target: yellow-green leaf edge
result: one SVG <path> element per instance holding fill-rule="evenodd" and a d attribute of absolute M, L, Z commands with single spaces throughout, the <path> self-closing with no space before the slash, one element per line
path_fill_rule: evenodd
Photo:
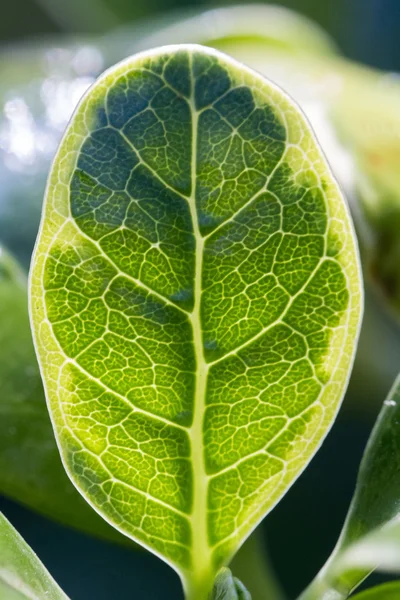
<path fill-rule="evenodd" d="M 321 444 L 333 422 L 346 389 L 357 343 L 363 308 L 362 279 L 356 238 L 348 209 L 306 119 L 298 107 L 283 91 L 250 69 L 216 50 L 195 45 L 187 45 L 169 46 L 141 53 L 120 63 L 103 74 L 83 98 L 76 109 L 55 157 L 48 181 L 41 224 L 30 271 L 30 314 L 33 333 L 50 413 L 64 466 L 73 483 L 95 510 L 117 529 L 149 549 L 165 561 L 180 574 L 187 590 L 203 577 L 211 581 L 219 567 L 229 561 L 238 548 L 262 519 L 276 504 L 304 469 Z M 192 548 L 196 558 L 187 564 L 172 560 L 154 547 L 135 536 L 105 510 L 95 504 L 93 498 L 82 490 L 79 474 L 71 470 L 63 440 L 66 428 L 58 396 L 57 379 L 65 358 L 55 338 L 52 334 L 47 319 L 42 285 L 47 244 L 57 236 L 57 231 L 69 217 L 69 183 L 84 137 L 78 131 L 89 131 L 94 108 L 106 89 L 120 76 L 144 62 L 178 50 L 207 54 L 223 64 L 235 80 L 251 87 L 259 102 L 273 103 L 280 113 L 286 126 L 290 143 L 299 146 L 318 167 L 318 173 L 325 176 L 325 197 L 330 214 L 329 233 L 338 244 L 335 257 L 345 271 L 349 293 L 349 306 L 342 326 L 336 330 L 330 358 L 332 366 L 331 376 L 320 399 L 320 403 L 324 408 L 324 415 L 314 431 L 308 429 L 302 452 L 297 449 L 298 456 L 286 476 L 264 501 L 255 505 L 250 518 L 244 522 L 231 538 L 213 553 L 212 564 L 202 564 L 200 549 L 205 550 L 206 533 L 194 519 L 192 532 L 195 542 Z M 197 435 L 201 434 L 201 420 L 194 418 Z M 199 466 L 199 452 L 197 456 L 195 468 Z M 196 538 L 201 538 L 200 546 Z"/>

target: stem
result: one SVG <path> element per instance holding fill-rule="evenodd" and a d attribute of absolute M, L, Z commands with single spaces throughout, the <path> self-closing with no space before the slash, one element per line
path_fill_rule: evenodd
<path fill-rule="evenodd" d="M 262 530 L 260 525 L 251 535 L 237 553 L 232 562 L 231 566 L 233 574 L 242 581 L 250 593 L 253 600 L 284 600 L 284 595 L 277 581 L 269 560 L 263 541 Z"/>
<path fill-rule="evenodd" d="M 320 575 L 318 575 L 300 596 L 298 600 L 347 600 L 349 593 L 342 592 L 328 584 L 328 582 Z"/>
<path fill-rule="evenodd" d="M 192 574 L 183 582 L 185 600 L 209 600 L 213 585 L 214 581 L 214 573 L 211 573 L 202 577 L 193 577 Z"/>
<path fill-rule="evenodd" d="M 374 569 L 351 569 L 346 563 L 346 559 L 341 556 L 345 547 L 342 543 L 342 538 L 339 538 L 339 542 L 328 560 L 312 582 L 300 596 L 297 600 L 346 600 L 354 591 L 371 573 Z"/>

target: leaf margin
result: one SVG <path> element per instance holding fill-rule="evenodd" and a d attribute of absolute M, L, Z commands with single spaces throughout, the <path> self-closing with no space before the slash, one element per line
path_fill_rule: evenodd
<path fill-rule="evenodd" d="M 267 81 L 267 87 L 282 96 L 301 116 L 308 129 L 309 133 L 321 155 L 325 156 L 307 118 L 302 110 L 290 96 L 273 83 L 238 61 L 217 50 L 197 44 L 172 44 L 154 49 L 142 51 L 120 62 L 116 65 L 106 70 L 89 89 L 78 104 L 71 118 L 53 162 L 46 188 L 45 198 L 48 198 L 51 186 L 56 184 L 51 180 L 54 173 L 54 167 L 63 151 L 67 146 L 67 140 L 69 133 L 73 133 L 73 125 L 77 117 L 84 118 L 83 110 L 89 97 L 94 102 L 93 92 L 102 85 L 109 76 L 116 77 L 119 70 L 149 56 L 153 58 L 166 51 L 183 50 L 181 49 L 205 51 L 209 54 L 221 58 L 232 67 L 244 71 L 260 82 L 261 88 Z M 359 285 L 357 290 L 353 289 L 353 299 L 358 295 L 358 300 L 348 314 L 354 313 L 353 336 L 353 347 L 349 357 L 346 377 L 341 380 L 342 389 L 340 396 L 330 417 L 329 426 L 325 427 L 323 434 L 314 445 L 306 463 L 296 474 L 284 491 L 268 508 L 268 513 L 278 503 L 283 494 L 287 492 L 306 467 L 323 442 L 331 427 L 338 412 L 348 383 L 355 354 L 362 318 L 364 297 L 363 293 L 360 261 L 354 228 L 346 201 L 344 201 L 342 208 L 347 218 L 347 224 L 352 235 L 354 266 L 355 274 L 354 279 Z M 40 349 L 39 336 L 35 328 L 34 303 L 37 298 L 34 293 L 34 272 L 31 266 L 29 278 L 30 313 L 31 327 L 34 332 L 34 336 L 36 352 L 40 355 Z M 61 443 L 57 433 L 56 437 L 63 463 L 68 475 L 75 486 L 88 503 L 107 521 L 123 534 L 130 536 L 102 513 L 88 498 L 75 481 L 66 464 Z M 46 213 L 49 209 L 47 202 L 42 217 L 39 232 L 32 260 L 32 266 L 35 262 L 46 221 Z M 248 528 L 246 536 L 240 541 L 239 547 L 256 527 L 266 513 L 264 507 L 253 513 L 253 526 Z M 141 541 L 132 538 L 158 556 L 180 574 L 180 569 L 161 554 Z M 324 168 L 329 174 L 333 184 L 341 196 L 336 179 L 327 161 L 325 161 Z M 55 431 L 57 431 L 55 409 L 49 409 Z M 74 161 L 74 156 L 70 156 L 68 164 L 65 160 L 63 166 L 66 171 L 69 165 Z M 43 380 L 46 381 L 43 366 L 39 360 Z M 46 397 L 49 408 L 51 404 L 48 392 L 46 388 Z M 75 150 L 75 154 L 79 155 L 79 150 Z"/>

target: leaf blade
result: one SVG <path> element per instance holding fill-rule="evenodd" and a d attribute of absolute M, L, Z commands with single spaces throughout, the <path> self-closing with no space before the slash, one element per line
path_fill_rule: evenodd
<path fill-rule="evenodd" d="M 241 542 L 284 493 L 315 452 L 336 413 L 347 379 L 359 326 L 362 302 L 357 251 L 347 210 L 306 122 L 293 103 L 272 84 L 220 53 L 194 46 L 164 48 L 136 56 L 105 74 L 79 105 L 56 159 L 49 182 L 44 217 L 31 275 L 31 308 L 32 322 L 50 407 L 67 470 L 89 501 L 114 525 L 161 556 L 188 579 L 212 582 L 218 566 L 229 560 Z M 244 394 L 248 370 L 261 392 L 270 387 L 278 403 L 260 403 L 256 418 L 244 423 L 237 388 Z M 214 422 L 227 423 L 227 397 L 236 404 L 236 426 L 220 433 Z M 161 451 L 153 442 L 160 438 L 167 449 L 164 478 L 157 470 L 154 459 Z M 284 378 L 293 400 L 282 408 L 278 380 Z M 237 494 L 242 476 L 248 488 L 238 510 Z M 307 359 L 304 338 L 310 338 L 312 359 Z M 257 396 L 246 400 L 246 411 L 258 404 Z M 146 463 L 152 476 L 150 484 L 142 473 Z M 147 431 L 148 440 L 138 439 L 140 430 Z M 144 458 L 140 446 L 145 440 L 148 449 Z M 286 461 L 291 465 L 287 475 L 281 467 Z M 328 327 L 321 339 L 321 319 Z M 165 391 L 164 381 L 170 381 L 169 396 Z M 259 374 L 268 366 L 265 382 Z M 53 382 L 61 377 L 61 391 Z"/>

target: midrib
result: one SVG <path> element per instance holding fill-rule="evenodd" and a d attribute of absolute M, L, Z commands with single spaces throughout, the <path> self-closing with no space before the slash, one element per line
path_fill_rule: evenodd
<path fill-rule="evenodd" d="M 204 358 L 201 316 L 202 271 L 203 260 L 204 240 L 200 232 L 198 221 L 196 205 L 197 145 L 198 112 L 195 107 L 193 84 L 193 71 L 192 73 L 192 91 L 190 100 L 192 116 L 191 180 L 192 187 L 189 203 L 195 241 L 194 307 L 190 316 L 192 325 L 196 362 L 196 381 L 194 403 L 194 415 L 191 430 L 191 443 L 193 474 L 193 507 L 191 515 L 192 533 L 192 569 L 187 582 L 187 598 L 195 600 L 206 600 L 212 584 L 213 573 L 211 563 L 210 550 L 207 537 L 207 486 L 208 478 L 205 471 L 203 447 L 203 424 L 208 366 Z"/>

